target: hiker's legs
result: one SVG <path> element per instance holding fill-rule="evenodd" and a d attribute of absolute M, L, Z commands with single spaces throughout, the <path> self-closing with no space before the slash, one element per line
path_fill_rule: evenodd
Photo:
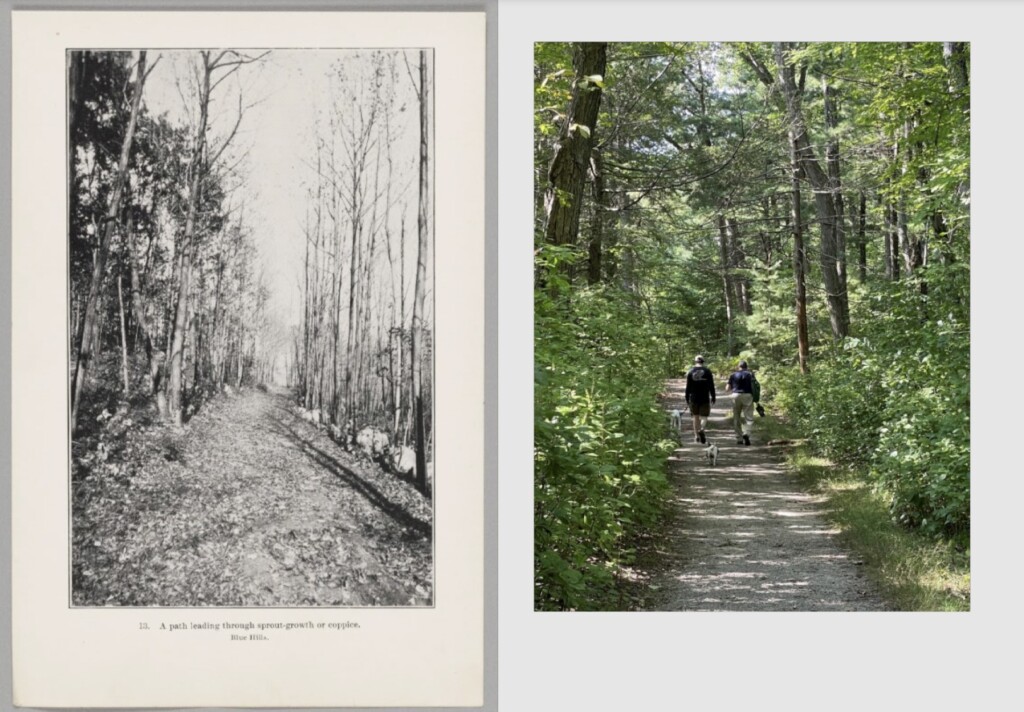
<path fill-rule="evenodd" d="M 753 421 L 753 398 L 752 394 L 744 393 L 734 394 L 733 411 L 733 420 L 734 428 L 737 439 L 741 439 L 744 434 L 749 435 L 752 429 Z"/>
<path fill-rule="evenodd" d="M 693 423 L 695 439 L 701 442 L 706 442 L 702 435 L 705 428 L 710 410 L 710 403 L 699 403 L 701 404 L 691 403 L 690 408 L 691 414 L 693 419 Z"/>
<path fill-rule="evenodd" d="M 753 394 L 743 394 L 745 401 L 742 408 L 742 412 L 744 421 L 743 426 L 743 433 L 748 436 L 752 433 L 752 429 L 754 421 L 754 411 Z"/>

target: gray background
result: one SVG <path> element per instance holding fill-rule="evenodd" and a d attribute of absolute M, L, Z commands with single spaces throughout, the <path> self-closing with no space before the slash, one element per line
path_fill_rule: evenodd
<path fill-rule="evenodd" d="M 485 334 L 485 537 L 484 706 L 480 708 L 451 708 L 496 710 L 498 677 L 497 602 L 497 461 L 497 19 L 498 0 L 449 0 L 440 3 L 427 0 L 388 0 L 378 3 L 337 0 L 330 2 L 284 2 L 269 0 L 220 0 L 212 3 L 201 0 L 122 2 L 115 0 L 64 1 L 0 0 L 0 189 L 0 374 L 0 514 L 0 701 L 0 711 L 13 710 L 11 654 L 11 454 L 11 387 L 11 190 L 11 10 L 272 10 L 291 11 L 314 10 L 351 10 L 484 11 L 487 15 L 486 165 Z"/>

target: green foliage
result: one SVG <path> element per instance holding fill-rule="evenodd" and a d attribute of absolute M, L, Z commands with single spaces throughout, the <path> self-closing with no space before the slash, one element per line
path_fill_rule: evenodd
<path fill-rule="evenodd" d="M 840 530 L 842 543 L 862 562 L 865 575 L 879 586 L 894 609 L 901 611 L 970 611 L 970 551 L 962 542 L 938 541 L 907 528 L 892 520 L 887 497 L 870 487 L 856 467 L 847 467 L 825 459 L 809 456 L 805 448 L 798 447 L 788 456 L 788 464 L 802 485 L 828 499 L 826 517 Z M 769 420 L 765 425 L 774 426 L 775 437 L 796 437 L 795 433 L 783 424 Z"/>
<path fill-rule="evenodd" d="M 666 488 L 665 459 L 674 444 L 666 438 L 664 413 L 655 404 L 667 366 L 663 338 L 626 295 L 613 289 L 578 290 L 570 303 L 563 295 L 549 296 L 549 289 L 536 292 L 535 417 L 535 607 L 540 610 L 601 608 L 614 597 L 614 570 L 631 557 L 628 540 L 640 530 L 658 521 Z"/>
<path fill-rule="evenodd" d="M 969 532 L 970 510 L 969 502 L 970 480 L 970 368 L 968 268 L 962 263 L 926 270 L 929 288 L 927 295 L 909 286 L 889 300 L 888 310 L 877 313 L 871 324 L 881 348 L 892 354 L 887 376 L 890 392 L 877 448 L 872 459 L 872 472 L 880 487 L 892 495 L 892 512 L 900 522 L 937 536 L 964 536 Z"/>
<path fill-rule="evenodd" d="M 857 467 L 873 497 L 889 506 L 891 518 L 903 527 L 956 542 L 969 534 L 969 394 L 970 132 L 969 49 L 932 43 L 795 43 L 789 47 L 802 87 L 802 110 L 818 162 L 825 170 L 825 144 L 834 142 L 844 210 L 845 261 L 851 337 L 836 342 L 831 328 L 816 200 L 805 179 L 796 218 L 803 227 L 806 307 L 811 373 L 797 371 L 792 185 L 785 106 L 773 78 L 777 72 L 774 47 L 765 43 L 610 43 L 586 191 L 582 192 L 580 229 L 573 244 L 553 247 L 535 233 L 537 265 L 537 608 L 589 608 L 610 595 L 620 542 L 627 542 L 637 509 L 615 509 L 627 471 L 644 478 L 640 442 L 656 443 L 662 428 L 651 409 L 668 356 L 699 351 L 746 357 L 757 369 L 770 410 L 783 414 L 819 454 Z M 542 225 L 547 168 L 559 133 L 576 129 L 565 124 L 574 76 L 569 43 L 542 43 L 535 46 L 535 214 Z M 903 243 L 887 266 L 883 239 L 899 221 Z M 826 128 L 824 93 L 826 83 L 837 113 Z"/>
<path fill-rule="evenodd" d="M 937 537 L 965 537 L 969 534 L 970 513 L 969 410 L 970 406 L 969 309 L 966 295 L 967 267 L 959 263 L 922 271 L 930 287 L 923 295 L 917 282 L 900 283 L 878 290 L 864 302 L 856 323 L 863 324 L 863 335 L 814 354 L 812 373 L 804 377 L 792 370 L 773 374 L 779 405 L 811 440 L 816 451 L 833 460 L 867 465 L 877 489 L 889 498 L 891 514 L 898 522 Z"/>

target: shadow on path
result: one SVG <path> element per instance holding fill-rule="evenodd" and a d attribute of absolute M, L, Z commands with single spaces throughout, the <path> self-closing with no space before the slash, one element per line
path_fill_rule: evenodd
<path fill-rule="evenodd" d="M 642 607 L 647 610 L 718 611 L 886 611 L 887 606 L 861 572 L 858 561 L 846 553 L 837 539 L 838 532 L 825 518 L 826 501 L 803 490 L 787 471 L 774 448 L 765 447 L 756 421 L 749 446 L 737 444 L 732 421 L 733 396 L 720 393 L 707 425 L 707 439 L 720 447 L 718 465 L 711 465 L 704 455 L 705 445 L 693 442 L 691 422 L 685 417 L 678 448 L 669 456 L 669 479 L 673 487 L 672 520 L 662 538 L 643 554 L 636 576 L 648 583 Z M 686 409 L 682 396 L 684 381 L 674 380 L 666 384 L 664 407 Z"/>
<path fill-rule="evenodd" d="M 316 446 L 313 441 L 302 436 L 298 431 L 276 417 L 273 421 L 273 427 L 278 433 L 297 446 L 311 461 L 329 471 L 339 479 L 361 495 L 371 504 L 393 519 L 396 523 L 413 531 L 423 538 L 429 537 L 431 533 L 431 524 L 417 518 L 389 499 L 375 486 L 358 475 L 322 449 Z M 288 417 L 294 417 L 290 412 Z"/>

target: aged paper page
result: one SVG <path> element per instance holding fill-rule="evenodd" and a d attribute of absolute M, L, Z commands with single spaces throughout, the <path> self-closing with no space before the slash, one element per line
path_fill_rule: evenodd
<path fill-rule="evenodd" d="M 13 119 L 12 546 L 14 703 L 36 707 L 281 706 L 478 706 L 483 703 L 484 275 L 484 133 L 485 15 L 481 13 L 392 13 L 14 12 L 13 17 Z M 273 588 L 238 605 L 203 605 L 180 592 L 163 604 L 115 591 L 106 599 L 85 599 L 73 585 L 68 421 L 69 331 L 66 111 L 68 50 L 146 51 L 154 74 L 171 70 L 177 51 L 242 48 L 255 57 L 266 50 L 293 58 L 306 51 L 328 63 L 340 52 L 362 49 L 393 57 L 393 85 L 408 93 L 418 88 L 417 57 L 430 57 L 432 99 L 432 279 L 422 319 L 433 322 L 433 432 L 428 585 L 416 584 L 401 598 L 274 599 Z M 416 234 L 417 177 L 412 158 L 405 193 L 413 214 L 405 229 Z M 363 499 L 391 514 L 379 490 L 362 486 Z M 279 119 L 280 152 L 289 149 L 288 118 Z M 295 126 L 308 124 L 308 106 L 295 102 Z M 295 556 L 280 549 L 271 552 L 294 574 Z M 295 412 L 313 421 L 306 408 Z"/>

